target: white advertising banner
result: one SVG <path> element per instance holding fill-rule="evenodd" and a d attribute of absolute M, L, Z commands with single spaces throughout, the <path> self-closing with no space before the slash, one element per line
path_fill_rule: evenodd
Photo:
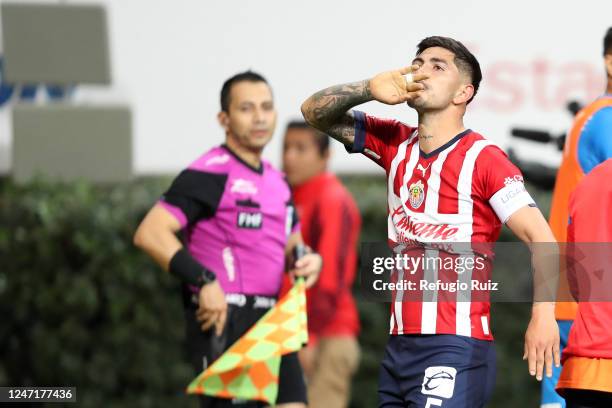
<path fill-rule="evenodd" d="M 565 107 L 569 99 L 586 103 L 604 92 L 605 77 L 602 56 L 602 42 L 605 31 L 612 23 L 612 1 L 589 0 L 580 2 L 518 0 L 511 3 L 469 0 L 459 1 L 417 2 L 403 0 L 297 1 L 106 0 L 68 3 L 100 3 L 107 6 L 111 49 L 112 87 L 77 86 L 70 93 L 50 88 L 14 86 L 0 80 L 0 173 L 10 172 L 11 140 L 10 109 L 18 100 L 48 103 L 56 99 L 80 104 L 117 103 L 130 105 L 133 111 L 135 170 L 137 174 L 175 173 L 208 148 L 223 141 L 224 136 L 216 120 L 221 85 L 230 75 L 249 69 L 262 73 L 272 85 L 279 116 L 276 133 L 264 156 L 279 165 L 284 127 L 289 120 L 301 117 L 299 107 L 307 96 L 326 86 L 363 79 L 382 71 L 407 66 L 413 59 L 417 42 L 429 35 L 451 36 L 465 43 L 477 55 L 485 75 L 480 90 L 466 116 L 466 126 L 483 134 L 504 148 L 515 144 L 522 157 L 553 165 L 560 159 L 554 146 L 535 146 L 509 138 L 513 126 L 536 128 L 559 134 L 565 131 L 572 120 Z M 364 157 L 348 157 L 341 146 L 335 144 L 331 170 L 347 173 L 380 171 Z M 416 115 L 406 106 L 388 106 L 370 102 L 359 109 L 379 116 L 396 118 L 410 124 L 415 123 Z"/>

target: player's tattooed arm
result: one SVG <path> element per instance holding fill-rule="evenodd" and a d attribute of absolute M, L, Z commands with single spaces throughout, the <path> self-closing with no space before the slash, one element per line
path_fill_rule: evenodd
<path fill-rule="evenodd" d="M 354 128 L 355 119 L 349 110 L 355 106 L 372 100 L 391 105 L 403 103 L 417 96 L 425 87 L 420 81 L 427 79 L 428 75 L 417 72 L 421 65 L 416 64 L 400 69 L 382 72 L 367 80 L 339 85 L 327 88 L 314 94 L 305 101 L 302 106 L 302 112 L 307 123 L 331 136 L 346 145 L 353 145 L 355 134 Z M 405 77 L 409 73 L 409 78 Z"/>
<path fill-rule="evenodd" d="M 355 135 L 355 119 L 350 109 L 360 104 L 373 100 L 368 79 L 361 81 L 333 86 L 320 91 L 311 96 L 303 103 L 301 108 L 303 116 L 308 124 L 318 129 L 344 144 L 349 146 L 353 144 Z"/>

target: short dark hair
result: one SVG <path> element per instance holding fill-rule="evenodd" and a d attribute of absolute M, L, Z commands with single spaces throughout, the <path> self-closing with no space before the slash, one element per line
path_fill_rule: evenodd
<path fill-rule="evenodd" d="M 225 81 L 222 87 L 220 96 L 221 110 L 228 113 L 230 101 L 230 94 L 232 86 L 237 83 L 245 81 L 254 82 L 262 82 L 269 85 L 266 79 L 261 75 L 257 73 L 250 70 L 239 73 L 231 77 Z"/>
<path fill-rule="evenodd" d="M 469 75 L 472 84 L 474 88 L 474 95 L 466 102 L 469 104 L 477 93 L 482 78 L 482 74 L 479 62 L 473 54 L 460 42 L 452 38 L 439 36 L 432 36 L 424 39 L 417 45 L 417 55 L 421 54 L 426 49 L 434 47 L 440 47 L 445 49 L 454 53 L 455 56 L 454 61 L 459 70 Z"/>
<path fill-rule="evenodd" d="M 604 38 L 603 50 L 603 54 L 604 56 L 610 54 L 612 54 L 612 27 L 610 27 L 607 31 L 607 32 Z"/>
<path fill-rule="evenodd" d="M 318 148 L 319 154 L 323 157 L 329 149 L 329 137 L 322 132 L 312 127 L 302 120 L 293 120 L 288 123 L 286 130 L 287 131 L 291 129 L 299 129 L 306 130 L 310 131 Z"/>

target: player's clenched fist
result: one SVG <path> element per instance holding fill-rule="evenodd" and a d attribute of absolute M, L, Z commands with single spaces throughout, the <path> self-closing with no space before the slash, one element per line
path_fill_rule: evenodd
<path fill-rule="evenodd" d="M 415 97 L 419 91 L 424 90 L 424 85 L 418 82 L 428 78 L 428 75 L 417 73 L 420 65 L 412 65 L 398 70 L 394 70 L 381 73 L 370 79 L 369 86 L 372 97 L 376 100 L 383 103 L 392 105 L 405 102 Z M 413 78 L 405 78 L 409 73 Z"/>

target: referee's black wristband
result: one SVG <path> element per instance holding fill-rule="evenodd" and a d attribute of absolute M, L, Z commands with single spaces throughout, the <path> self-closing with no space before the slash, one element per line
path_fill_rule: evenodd
<path fill-rule="evenodd" d="M 169 272 L 180 279 L 185 283 L 197 286 L 202 286 L 215 280 L 216 280 L 216 276 L 213 272 L 206 269 L 197 261 L 193 258 L 186 248 L 182 248 L 178 251 L 177 251 L 170 261 L 169 266 Z"/>

